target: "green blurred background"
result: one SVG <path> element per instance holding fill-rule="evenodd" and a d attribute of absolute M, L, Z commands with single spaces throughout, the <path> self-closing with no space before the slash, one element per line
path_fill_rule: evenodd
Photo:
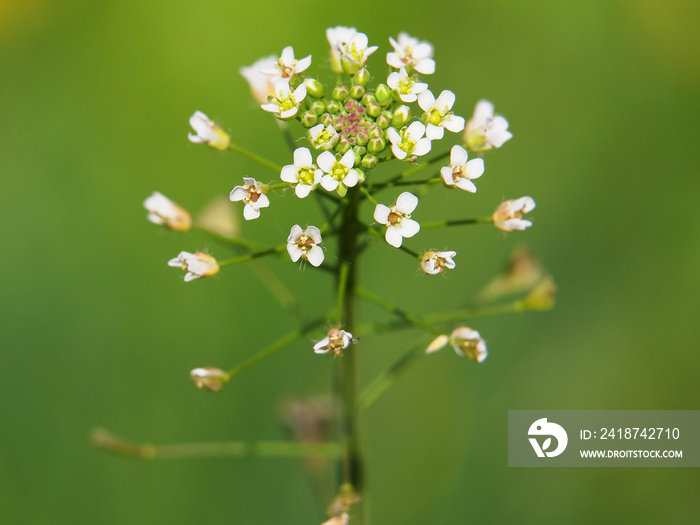
<path fill-rule="evenodd" d="M 292 161 L 273 120 L 253 104 L 238 68 L 292 44 L 299 55 L 314 54 L 313 75 L 327 58 L 326 26 L 355 25 L 380 47 L 369 65 L 381 73 L 389 37 L 403 30 L 433 43 L 438 67 L 430 82 L 434 90 L 451 89 L 457 93 L 456 113 L 468 116 L 478 98 L 489 98 L 508 119 L 515 138 L 489 157 L 475 197 L 431 191 L 415 213 L 419 220 L 485 215 L 502 199 L 530 195 L 537 201 L 533 229 L 506 236 L 486 227 L 424 232 L 406 244 L 417 249 L 449 247 L 458 251 L 457 268 L 447 279 L 426 278 L 407 257 L 377 242 L 363 262 L 360 278 L 370 288 L 419 314 L 460 306 L 499 269 L 513 246 L 525 241 L 555 277 L 560 290 L 554 311 L 474 321 L 489 345 L 490 357 L 480 366 L 445 351 L 419 363 L 370 409 L 365 419 L 372 515 L 378 524 L 537 523 L 689 523 L 698 518 L 700 479 L 695 469 L 508 469 L 507 464 L 507 409 L 699 409 L 697 333 L 700 245 L 698 154 L 700 106 L 700 4 L 695 1 L 622 0 L 497 2 L 316 2 L 280 4 L 229 2 L 2 0 L 0 4 L 0 228 L 1 266 L 0 523 L 185 524 L 315 524 L 323 520 L 300 465 L 296 460 L 242 459 L 141 462 L 112 457 L 89 446 L 89 430 L 97 424 L 134 440 L 164 443 L 212 440 L 281 438 L 276 416 L 281 399 L 329 390 L 331 362 L 310 353 L 311 336 L 237 378 L 220 396 L 196 391 L 187 375 L 196 366 L 232 366 L 295 326 L 244 266 L 225 268 L 219 277 L 184 285 L 181 272 L 164 264 L 181 250 L 209 249 L 214 256 L 229 257 L 227 248 L 195 234 L 177 235 L 147 223 L 141 201 L 156 189 L 193 211 L 228 191 L 246 175 L 270 176 L 248 160 L 188 143 L 188 118 L 198 108 L 222 123 L 236 141 L 282 165 Z M 328 308 L 331 300 L 330 278 L 309 268 L 301 271 L 283 257 L 269 263 L 311 313 Z M 300 201 L 276 199 L 260 220 L 242 225 L 246 236 L 273 243 L 285 238 L 293 222 L 312 222 Z M 361 341 L 362 382 L 398 358 L 417 333 Z M 364 320 L 378 314 L 366 307 Z"/>

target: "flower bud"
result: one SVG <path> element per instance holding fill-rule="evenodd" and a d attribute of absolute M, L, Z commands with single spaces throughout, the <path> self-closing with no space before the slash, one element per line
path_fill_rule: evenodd
<path fill-rule="evenodd" d="M 385 133 L 384 132 L 379 126 L 375 124 L 371 124 L 369 128 L 369 135 L 370 139 L 375 138 L 384 138 Z"/>
<path fill-rule="evenodd" d="M 367 104 L 366 105 L 367 114 L 374 118 L 378 117 L 381 113 L 382 109 L 378 102 L 375 100 L 376 101 L 371 101 Z"/>
<path fill-rule="evenodd" d="M 361 146 L 364 146 L 368 144 L 369 138 L 368 134 L 364 131 L 360 131 L 356 136 L 357 144 Z"/>
<path fill-rule="evenodd" d="M 379 84 L 375 90 L 375 95 L 377 100 L 382 106 L 386 106 L 393 101 L 392 93 L 392 89 L 388 85 L 384 84 Z"/>
<path fill-rule="evenodd" d="M 346 137 L 341 137 L 338 142 L 335 148 L 335 151 L 341 154 L 345 154 L 348 150 L 349 151 L 352 146 Z"/>
<path fill-rule="evenodd" d="M 318 122 L 324 126 L 325 129 L 328 125 L 332 126 L 334 121 L 334 117 L 331 114 L 327 113 L 323 113 L 319 118 Z"/>
<path fill-rule="evenodd" d="M 361 166 L 366 169 L 370 169 L 375 168 L 378 164 L 378 158 L 374 155 L 368 154 L 364 156 L 363 157 L 361 161 Z"/>
<path fill-rule="evenodd" d="M 349 75 L 353 75 L 360 70 L 361 64 L 354 59 L 351 55 L 347 54 L 343 54 L 340 60 L 341 66 L 344 72 Z"/>
<path fill-rule="evenodd" d="M 379 154 L 386 146 L 386 140 L 382 137 L 374 137 L 376 138 L 371 138 L 367 145 L 367 149 L 370 153 L 375 154 Z"/>
<path fill-rule="evenodd" d="M 204 367 L 193 369 L 190 374 L 191 378 L 198 388 L 207 390 L 213 392 L 220 392 L 223 388 L 230 378 L 227 373 L 220 369 L 212 367 Z"/>
<path fill-rule="evenodd" d="M 340 112 L 342 108 L 342 103 L 336 100 L 331 100 L 327 102 L 326 107 L 327 111 L 331 114 L 336 114 Z"/>
<path fill-rule="evenodd" d="M 353 149 L 355 153 L 356 161 L 356 165 L 360 164 L 359 163 L 359 159 L 361 159 L 367 152 L 366 148 L 362 146 L 355 146 Z"/>
<path fill-rule="evenodd" d="M 364 95 L 365 93 L 365 89 L 363 86 L 359 85 L 353 85 L 350 89 L 350 95 L 353 99 L 357 100 L 361 99 Z"/>
<path fill-rule="evenodd" d="M 325 94 L 325 89 L 322 83 L 316 79 L 308 78 L 304 80 L 307 90 L 307 94 L 315 98 L 323 98 Z"/>
<path fill-rule="evenodd" d="M 166 227 L 179 232 L 186 232 L 192 227 L 192 219 L 190 214 L 185 210 L 160 193 L 155 192 L 144 201 L 144 206 L 148 212 L 148 220 L 153 223 Z"/>
<path fill-rule="evenodd" d="M 343 85 L 338 85 L 333 89 L 332 96 L 333 99 L 341 102 L 347 99 L 349 94 L 349 91 L 347 87 Z"/>
<path fill-rule="evenodd" d="M 318 118 L 317 114 L 312 111 L 305 111 L 301 116 L 300 121 L 303 126 L 309 128 L 315 126 L 318 122 Z"/>
<path fill-rule="evenodd" d="M 228 149 L 230 145 L 230 138 L 228 134 L 223 131 L 220 127 L 213 122 L 202 112 L 196 111 L 190 119 L 190 124 L 196 134 L 189 133 L 188 138 L 192 143 L 201 144 L 205 144 L 210 147 L 222 151 Z"/>
<path fill-rule="evenodd" d="M 365 106 L 366 106 L 373 102 L 376 102 L 376 96 L 371 92 L 367 92 L 362 98 L 361 103 Z"/>
<path fill-rule="evenodd" d="M 309 107 L 309 110 L 318 116 L 322 115 L 325 111 L 325 105 L 323 101 L 319 100 L 312 102 Z"/>
<path fill-rule="evenodd" d="M 369 71 L 365 68 L 362 68 L 356 72 L 352 80 L 353 84 L 358 85 L 365 87 L 367 86 L 371 78 Z"/>
<path fill-rule="evenodd" d="M 392 122 L 392 126 L 399 129 L 406 125 L 406 123 L 410 120 L 411 116 L 411 112 L 410 108 L 406 105 L 400 105 L 394 112 Z"/>
<path fill-rule="evenodd" d="M 393 119 L 393 114 L 391 111 L 385 110 L 376 118 L 376 124 L 382 129 L 386 129 L 390 126 Z"/>

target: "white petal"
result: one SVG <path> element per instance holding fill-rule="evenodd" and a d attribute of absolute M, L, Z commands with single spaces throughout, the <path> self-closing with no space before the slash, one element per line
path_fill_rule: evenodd
<path fill-rule="evenodd" d="M 484 162 L 482 158 L 478 158 L 470 160 L 466 164 L 466 173 L 470 179 L 474 179 L 478 178 L 483 175 L 485 169 Z"/>
<path fill-rule="evenodd" d="M 403 65 L 400 58 L 396 53 L 390 53 L 387 53 L 387 64 L 394 68 L 400 69 Z"/>
<path fill-rule="evenodd" d="M 413 67 L 416 71 L 422 74 L 434 74 L 436 67 L 435 61 L 431 58 L 423 58 Z"/>
<path fill-rule="evenodd" d="M 188 139 L 193 143 L 198 144 L 202 144 L 206 142 L 205 140 L 197 135 L 193 135 L 192 133 L 188 133 Z"/>
<path fill-rule="evenodd" d="M 354 164 L 355 160 L 355 153 L 353 149 L 350 149 L 343 155 L 340 161 L 340 163 L 344 166 L 348 168 L 352 168 Z"/>
<path fill-rule="evenodd" d="M 524 213 L 528 213 L 535 208 L 535 201 L 530 197 L 522 197 L 514 201 L 512 205 L 513 209 L 520 210 Z"/>
<path fill-rule="evenodd" d="M 421 156 L 426 154 L 431 151 L 432 143 L 429 138 L 422 138 L 417 141 L 416 145 L 412 153 L 417 156 Z"/>
<path fill-rule="evenodd" d="M 388 224 L 388 218 L 391 213 L 391 209 L 383 204 L 379 204 L 375 207 L 374 216 L 375 221 L 381 224 L 386 225 Z"/>
<path fill-rule="evenodd" d="M 407 133 L 413 140 L 417 140 L 424 136 L 425 130 L 425 125 L 419 121 L 415 121 L 407 128 Z"/>
<path fill-rule="evenodd" d="M 390 225 L 387 229 L 385 236 L 387 243 L 394 247 L 398 248 L 402 245 L 403 237 L 397 228 Z"/>
<path fill-rule="evenodd" d="M 287 250 L 289 254 L 291 259 L 293 262 L 297 262 L 301 257 L 303 253 L 303 250 L 296 245 L 294 244 L 288 244 L 287 246 Z"/>
<path fill-rule="evenodd" d="M 313 246 L 307 253 L 307 259 L 315 268 L 321 265 L 324 259 L 325 255 L 323 249 L 317 246 Z"/>
<path fill-rule="evenodd" d="M 308 226 L 305 231 L 305 235 L 311 239 L 314 243 L 319 244 L 323 241 L 321 236 L 320 229 L 314 226 Z"/>
<path fill-rule="evenodd" d="M 446 166 L 441 168 L 440 172 L 445 183 L 446 184 L 450 186 L 454 184 L 453 172 L 452 168 Z"/>
<path fill-rule="evenodd" d="M 359 181 L 359 175 L 357 171 L 353 169 L 348 172 L 348 173 L 343 180 L 343 183 L 348 187 L 354 187 Z"/>
<path fill-rule="evenodd" d="M 444 136 L 444 130 L 441 126 L 437 126 L 429 122 L 426 129 L 426 138 L 430 140 L 441 140 Z"/>
<path fill-rule="evenodd" d="M 303 231 L 299 225 L 295 224 L 291 229 L 287 241 L 289 243 L 295 243 L 303 233 Z"/>
<path fill-rule="evenodd" d="M 330 175 L 324 175 L 320 183 L 322 187 L 328 191 L 335 191 L 340 183 Z"/>
<path fill-rule="evenodd" d="M 282 168 L 280 175 L 281 180 L 285 182 L 292 183 L 298 182 L 297 174 L 298 172 L 297 167 L 293 165 L 287 165 Z"/>
<path fill-rule="evenodd" d="M 410 192 L 403 192 L 398 196 L 395 207 L 396 210 L 403 214 L 410 214 L 414 211 L 417 206 L 418 202 L 418 198 Z"/>
<path fill-rule="evenodd" d="M 404 218 L 401 222 L 401 226 L 397 228 L 402 236 L 407 238 L 412 237 L 417 234 L 420 230 L 420 226 L 418 222 L 412 219 L 408 219 Z"/>
<path fill-rule="evenodd" d="M 250 205 L 251 204 L 246 204 L 244 208 L 244 218 L 247 220 L 252 220 L 258 218 L 260 215 L 260 211 L 256 208 Z"/>
<path fill-rule="evenodd" d="M 185 275 L 184 280 L 185 282 L 189 282 L 199 278 L 202 276 L 189 272 Z"/>
<path fill-rule="evenodd" d="M 464 129 L 465 125 L 465 119 L 462 117 L 453 115 L 453 116 L 447 119 L 443 120 L 442 124 L 445 128 L 454 133 L 460 132 Z"/>
<path fill-rule="evenodd" d="M 306 70 L 311 65 L 312 59 L 312 55 L 303 58 L 297 61 L 297 63 L 295 69 L 296 73 L 300 73 Z"/>
<path fill-rule="evenodd" d="M 297 87 L 293 93 L 293 98 L 296 103 L 303 101 L 306 96 L 307 92 L 306 84 L 302 83 Z"/>
<path fill-rule="evenodd" d="M 437 99 L 437 105 L 441 111 L 445 109 L 450 110 L 454 104 L 455 100 L 455 95 L 452 91 L 448 90 L 443 90 Z"/>
<path fill-rule="evenodd" d="M 455 184 L 455 186 L 463 190 L 467 191 L 471 193 L 476 193 L 477 189 L 475 185 L 472 181 L 467 178 L 460 178 Z"/>
<path fill-rule="evenodd" d="M 329 151 L 325 151 L 318 156 L 316 162 L 320 169 L 327 173 L 331 171 L 335 162 L 335 155 Z"/>
<path fill-rule="evenodd" d="M 236 186 L 230 193 L 230 200 L 234 202 L 244 200 L 248 194 L 248 190 L 243 186 Z"/>
<path fill-rule="evenodd" d="M 257 201 L 254 205 L 258 208 L 265 208 L 269 206 L 270 202 L 268 197 L 264 194 L 260 194 Z"/>
<path fill-rule="evenodd" d="M 311 153 L 309 149 L 304 147 L 300 147 L 302 148 L 297 148 L 294 152 L 294 165 L 298 168 L 310 167 L 312 165 L 313 161 Z"/>
<path fill-rule="evenodd" d="M 493 118 L 494 112 L 494 106 L 490 101 L 485 100 L 478 101 L 474 111 L 473 117 L 475 127 L 480 127 L 484 126 L 487 120 Z"/>
<path fill-rule="evenodd" d="M 273 113 L 279 113 L 280 109 L 278 105 L 275 103 L 269 103 L 267 104 L 263 104 L 262 103 L 261 108 L 265 111 Z"/>
<path fill-rule="evenodd" d="M 454 145 L 451 149 L 450 158 L 450 166 L 455 167 L 464 165 L 467 161 L 468 157 L 468 153 L 462 146 L 458 145 Z"/>
<path fill-rule="evenodd" d="M 435 103 L 435 98 L 433 94 L 430 90 L 424 90 L 418 98 L 418 103 L 422 110 L 428 113 L 432 109 Z"/>
<path fill-rule="evenodd" d="M 393 144 L 391 150 L 392 148 L 392 152 L 397 159 L 402 160 L 407 157 L 407 153 L 398 146 L 399 145 Z"/>
<path fill-rule="evenodd" d="M 296 196 L 300 198 L 304 198 L 308 196 L 312 190 L 314 186 L 299 183 L 295 188 L 295 192 Z"/>

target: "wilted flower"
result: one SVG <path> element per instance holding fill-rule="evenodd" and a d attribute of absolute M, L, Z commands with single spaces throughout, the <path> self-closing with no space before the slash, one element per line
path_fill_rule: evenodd
<path fill-rule="evenodd" d="M 492 216 L 493 222 L 496 227 L 506 232 L 511 232 L 515 230 L 524 230 L 532 225 L 531 221 L 522 219 L 523 215 L 531 211 L 536 207 L 533 198 L 525 196 L 515 200 L 507 200 L 500 204 Z"/>
<path fill-rule="evenodd" d="M 398 69 L 402 67 L 411 68 L 421 74 L 432 74 L 435 70 L 435 61 L 431 58 L 433 55 L 433 46 L 427 42 L 422 42 L 402 31 L 398 36 L 398 42 L 391 37 L 389 39 L 394 51 L 387 53 L 387 62 L 390 66 Z"/>
<path fill-rule="evenodd" d="M 418 96 L 418 104 L 425 113 L 424 118 L 427 127 L 426 132 L 426 136 L 431 140 L 443 139 L 445 129 L 455 133 L 463 130 L 465 126 L 465 121 L 463 117 L 455 116 L 451 110 L 455 101 L 455 96 L 453 92 L 448 90 L 442 91 L 436 100 L 433 94 L 430 90 L 425 90 Z"/>
<path fill-rule="evenodd" d="M 158 192 L 153 192 L 153 194 L 144 201 L 144 206 L 149 213 L 147 217 L 150 222 L 167 227 L 175 231 L 184 232 L 188 231 L 192 225 L 191 215 L 185 210 L 163 195 Z"/>
<path fill-rule="evenodd" d="M 198 388 L 214 392 L 220 392 L 228 381 L 229 377 L 227 373 L 220 369 L 212 367 L 204 367 L 193 369 L 190 373 L 191 378 Z"/>
<path fill-rule="evenodd" d="M 274 94 L 271 102 L 266 104 L 262 104 L 261 107 L 265 111 L 273 113 L 279 118 L 284 120 L 293 118 L 298 113 L 299 107 L 299 103 L 303 101 L 306 96 L 307 90 L 306 85 L 302 82 L 292 93 L 289 83 L 289 79 L 283 78 L 274 78 Z"/>
<path fill-rule="evenodd" d="M 458 145 L 454 145 L 451 150 L 450 157 L 450 165 L 441 168 L 440 172 L 446 185 L 456 187 L 474 193 L 477 189 L 472 180 L 480 177 L 484 172 L 484 162 L 482 158 L 473 159 L 468 161 L 468 153 L 464 148 Z"/>
<path fill-rule="evenodd" d="M 417 82 L 415 77 L 409 76 L 405 69 L 402 66 L 398 72 L 392 72 L 387 79 L 387 85 L 398 94 L 399 97 L 402 102 L 410 103 L 418 100 L 418 95 L 425 92 L 428 87 L 428 83 Z"/>
<path fill-rule="evenodd" d="M 306 70 L 311 64 L 312 59 L 311 55 L 299 60 L 295 59 L 294 51 L 292 46 L 286 46 L 283 50 L 280 58 L 271 66 L 265 66 L 260 68 L 260 72 L 267 75 L 276 76 L 283 78 L 289 78 Z"/>
<path fill-rule="evenodd" d="M 360 180 L 360 171 L 354 168 L 355 158 L 355 153 L 353 149 L 349 149 L 339 161 L 334 153 L 328 151 L 324 152 L 319 155 L 317 159 L 318 165 L 325 174 L 321 180 L 321 185 L 328 191 L 336 191 L 341 196 L 345 195 L 348 187 L 354 187 Z"/>
<path fill-rule="evenodd" d="M 461 327 L 454 330 L 450 336 L 449 341 L 457 354 L 463 356 L 465 355 L 474 361 L 479 362 L 483 362 L 486 358 L 488 354 L 485 342 L 477 331 L 466 327 Z"/>
<path fill-rule="evenodd" d="M 250 66 L 242 67 L 239 70 L 240 74 L 246 79 L 249 84 L 252 96 L 260 104 L 264 104 L 268 102 L 268 97 L 272 97 L 275 93 L 273 79 L 270 75 L 264 74 L 261 70 L 266 70 L 270 68 L 274 68 L 278 61 L 277 55 L 271 55 L 260 59 Z"/>
<path fill-rule="evenodd" d="M 385 237 L 386 241 L 392 246 L 399 248 L 402 244 L 403 237 L 410 238 L 419 232 L 420 226 L 418 222 L 410 218 L 418 203 L 418 198 L 409 192 L 404 192 L 399 195 L 395 204 L 390 208 L 382 204 L 377 204 L 374 213 L 374 219 L 379 223 L 387 226 Z"/>
<path fill-rule="evenodd" d="M 421 260 L 421 269 L 428 275 L 442 274 L 445 268 L 450 269 L 454 269 L 456 265 L 452 258 L 456 256 L 456 251 L 439 251 L 441 252 L 428 251 L 423 256 Z"/>
<path fill-rule="evenodd" d="M 280 177 L 282 181 L 295 185 L 295 194 L 300 198 L 306 198 L 321 180 L 322 174 L 320 169 L 316 168 L 313 164 L 313 160 L 309 148 L 297 148 L 294 152 L 294 165 L 286 165 L 282 168 Z"/>
<path fill-rule="evenodd" d="M 178 267 L 188 271 L 184 278 L 185 282 L 188 282 L 203 277 L 213 276 L 219 272 L 219 266 L 216 259 L 211 255 L 201 252 L 190 253 L 183 251 L 175 258 L 168 261 L 168 266 L 173 267 Z"/>
<path fill-rule="evenodd" d="M 315 353 L 320 354 L 324 354 L 331 351 L 336 355 L 341 355 L 343 350 L 346 349 L 353 340 L 353 335 L 345 330 L 340 330 L 336 328 L 329 329 L 329 331 L 327 336 L 323 339 L 315 344 L 313 348 Z"/>
<path fill-rule="evenodd" d="M 490 102 L 486 100 L 480 100 L 477 104 L 473 115 L 467 124 L 463 135 L 463 139 L 469 149 L 473 151 L 482 151 L 500 147 L 514 135 L 507 131 L 508 123 L 506 119 L 499 115 L 494 115 L 494 105 Z"/>
<path fill-rule="evenodd" d="M 218 126 L 209 119 L 205 114 L 200 111 L 196 111 L 188 122 L 197 134 L 188 133 L 188 138 L 192 143 L 201 144 L 205 144 L 208 146 L 221 151 L 228 149 L 230 145 L 230 137 Z"/>
<path fill-rule="evenodd" d="M 392 152 L 396 158 L 401 160 L 415 156 L 421 156 L 427 154 L 431 148 L 431 143 L 430 139 L 424 137 L 426 127 L 421 122 L 417 121 L 398 131 L 392 127 L 387 129 L 387 136 L 392 144 Z"/>
<path fill-rule="evenodd" d="M 309 136 L 309 140 L 315 149 L 319 149 L 324 151 L 329 150 L 339 141 L 339 135 L 333 126 L 329 125 L 324 128 L 323 124 L 318 124 L 308 130 Z"/>
<path fill-rule="evenodd" d="M 324 259 L 325 254 L 322 249 L 317 245 L 323 241 L 318 227 L 313 226 L 309 226 L 303 231 L 299 225 L 293 225 L 287 241 L 287 250 L 293 262 L 297 262 L 301 258 L 307 259 L 312 265 L 316 267 L 320 266 Z"/>
<path fill-rule="evenodd" d="M 264 192 L 262 185 L 253 178 L 245 177 L 243 179 L 244 185 L 236 186 L 230 193 L 229 199 L 234 202 L 245 202 L 244 213 L 244 218 L 247 220 L 257 219 L 260 215 L 260 208 L 264 208 L 269 206 L 269 199 Z"/>

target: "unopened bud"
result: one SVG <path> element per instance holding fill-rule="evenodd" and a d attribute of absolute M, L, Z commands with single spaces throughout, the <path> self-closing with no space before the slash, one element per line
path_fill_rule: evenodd
<path fill-rule="evenodd" d="M 319 118 L 318 122 L 324 126 L 324 128 L 333 125 L 334 119 L 333 115 L 332 115 L 328 113 L 323 113 Z"/>
<path fill-rule="evenodd" d="M 325 89 L 322 83 L 316 79 L 308 78 L 303 81 L 307 89 L 307 94 L 315 98 L 323 98 L 325 93 Z"/>
<path fill-rule="evenodd" d="M 318 116 L 322 115 L 325 111 L 326 107 L 323 101 L 319 100 L 312 102 L 309 107 L 309 110 Z"/>
<path fill-rule="evenodd" d="M 378 117 L 381 113 L 382 109 L 378 102 L 375 100 L 376 101 L 371 101 L 367 104 L 366 105 L 365 104 L 368 115 L 369 115 L 374 118 Z"/>
<path fill-rule="evenodd" d="M 364 131 L 360 131 L 356 136 L 357 144 L 361 146 L 365 146 L 368 143 L 369 139 L 369 135 Z"/>
<path fill-rule="evenodd" d="M 376 124 L 382 129 L 386 129 L 390 126 L 393 119 L 393 113 L 385 109 L 376 119 Z"/>
<path fill-rule="evenodd" d="M 367 93 L 365 93 L 365 94 L 362 98 L 361 102 L 365 107 L 371 103 L 376 101 L 376 96 L 371 92 Z"/>
<path fill-rule="evenodd" d="M 361 68 L 354 75 L 352 80 L 354 85 L 359 85 L 365 87 L 367 86 L 371 78 L 369 71 L 365 68 Z"/>
<path fill-rule="evenodd" d="M 318 122 L 318 118 L 317 114 L 312 111 L 305 111 L 301 116 L 300 121 L 303 126 L 309 128 L 315 126 Z"/>
<path fill-rule="evenodd" d="M 371 138 L 367 145 L 367 149 L 370 153 L 374 154 L 378 154 L 383 151 L 386 146 L 386 140 L 382 137 L 377 137 L 375 138 Z"/>
<path fill-rule="evenodd" d="M 375 168 L 378 164 L 378 159 L 375 155 L 369 154 L 368 154 L 364 156 L 363 157 L 361 161 L 361 166 L 366 169 L 370 169 Z"/>
<path fill-rule="evenodd" d="M 365 88 L 361 85 L 353 85 L 350 89 L 349 93 L 352 98 L 356 100 L 360 99 L 364 96 L 365 92 Z"/>
<path fill-rule="evenodd" d="M 214 392 L 220 392 L 223 388 L 230 378 L 227 373 L 220 369 L 212 367 L 204 367 L 193 369 L 190 374 L 191 378 L 198 388 Z"/>
<path fill-rule="evenodd" d="M 326 107 L 327 111 L 332 114 L 336 114 L 340 112 L 342 108 L 342 103 L 336 100 L 331 100 L 327 102 Z"/>
<path fill-rule="evenodd" d="M 337 85 L 333 90 L 332 94 L 332 98 L 337 101 L 343 101 L 347 99 L 349 94 L 349 91 L 347 87 L 343 85 Z"/>
<path fill-rule="evenodd" d="M 360 160 L 367 152 L 366 148 L 363 146 L 355 146 L 353 149 L 355 153 L 356 158 L 356 162 L 355 165 L 359 165 Z"/>
<path fill-rule="evenodd" d="M 402 105 L 394 111 L 392 122 L 392 126 L 399 129 L 406 125 L 406 123 L 410 120 L 411 116 L 411 111 L 408 105 Z"/>
<path fill-rule="evenodd" d="M 388 85 L 384 84 L 379 84 L 375 90 L 375 95 L 378 102 L 383 106 L 390 104 L 393 100 L 392 93 L 392 89 Z"/>

